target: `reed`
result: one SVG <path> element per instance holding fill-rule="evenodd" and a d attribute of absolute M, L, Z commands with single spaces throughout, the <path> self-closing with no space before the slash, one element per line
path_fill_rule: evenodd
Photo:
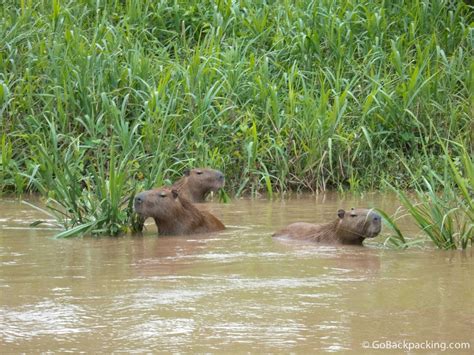
<path fill-rule="evenodd" d="M 435 0 L 397 1 L 283 1 L 270 4 L 260 1 L 196 1 L 162 2 L 151 0 L 54 0 L 24 0 L 4 2 L 0 7 L 0 66 L 1 192 L 39 192 L 57 202 L 67 227 L 91 222 L 97 232 L 112 233 L 128 228 L 129 203 L 134 191 L 175 179 L 186 166 L 211 166 L 226 172 L 228 192 L 239 195 L 265 191 L 269 196 L 286 191 L 312 191 L 328 189 L 359 190 L 383 188 L 384 180 L 401 189 L 417 187 L 412 176 L 421 177 L 428 165 L 438 175 L 443 173 L 444 165 L 438 162 L 441 151 L 432 127 L 437 127 L 442 139 L 458 142 L 472 142 L 473 38 L 472 9 L 462 1 Z M 408 173 L 401 161 L 412 168 Z M 465 146 L 470 155 L 473 147 Z"/>
<path fill-rule="evenodd" d="M 446 167 L 444 175 L 440 176 L 431 170 L 416 183 L 415 196 L 410 198 L 404 191 L 393 188 L 396 192 L 402 204 L 425 236 L 431 240 L 435 246 L 441 249 L 465 249 L 474 243 L 474 166 L 471 158 L 465 149 L 461 146 L 462 152 L 460 156 L 452 158 L 447 147 L 443 145 L 444 154 L 443 159 Z M 405 248 L 409 245 L 394 219 L 384 214 L 384 218 L 395 233 L 386 241 L 397 247 Z"/>

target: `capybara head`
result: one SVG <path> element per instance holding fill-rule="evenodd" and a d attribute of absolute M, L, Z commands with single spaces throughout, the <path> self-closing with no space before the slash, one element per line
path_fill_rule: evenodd
<path fill-rule="evenodd" d="M 217 170 L 205 168 L 195 168 L 190 170 L 186 170 L 184 173 L 185 176 L 174 185 L 184 196 L 195 202 L 202 202 L 211 191 L 217 192 L 216 191 L 224 186 L 225 181 L 224 174 Z"/>
<path fill-rule="evenodd" d="M 377 236 L 381 230 L 381 216 L 371 209 L 364 209 L 360 208 L 356 209 L 353 208 L 347 212 L 342 209 L 338 210 L 337 214 L 339 218 L 336 227 L 336 233 L 340 241 L 351 243 L 350 242 L 365 238 L 372 238 Z"/>
<path fill-rule="evenodd" d="M 136 212 L 143 218 L 151 217 L 155 220 L 159 233 L 163 235 L 182 235 L 196 233 L 207 233 L 226 229 L 222 222 L 209 212 L 200 210 L 195 207 L 191 201 L 184 197 L 182 197 L 180 192 L 173 188 L 159 188 L 153 190 L 145 191 L 137 194 L 134 200 L 134 207 Z"/>
<path fill-rule="evenodd" d="M 167 188 L 160 188 L 158 189 L 150 190 L 142 192 L 136 195 L 134 201 L 134 210 L 143 218 L 151 217 L 160 220 L 169 220 L 179 215 L 183 208 L 180 200 L 178 197 L 178 193 L 176 190 Z"/>

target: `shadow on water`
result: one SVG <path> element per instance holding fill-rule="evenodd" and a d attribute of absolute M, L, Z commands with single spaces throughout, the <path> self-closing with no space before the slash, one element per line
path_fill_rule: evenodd
<path fill-rule="evenodd" d="M 0 300 L 0 337 L 2 352 L 59 351 L 101 351 L 234 352 L 298 352 L 333 351 L 353 349 L 361 353 L 363 341 L 470 341 L 473 345 L 474 293 L 472 279 L 473 261 L 472 252 L 448 252 L 431 249 L 390 250 L 381 246 L 382 236 L 366 243 L 367 247 L 337 247 L 271 239 L 272 232 L 293 221 L 324 222 L 333 219 L 338 208 L 378 206 L 391 213 L 397 209 L 397 202 L 389 196 L 370 194 L 361 197 L 347 196 L 342 198 L 331 194 L 323 196 L 305 196 L 285 201 L 237 200 L 229 204 L 210 203 L 207 207 L 229 226 L 225 231 L 202 236 L 158 237 L 152 221 L 148 222 L 146 232 L 141 236 L 115 238 L 56 240 L 50 238 L 55 232 L 50 229 L 30 229 L 29 224 L 42 216 L 15 201 L 0 201 Z M 417 229 L 407 221 L 403 226 L 416 235 Z"/>

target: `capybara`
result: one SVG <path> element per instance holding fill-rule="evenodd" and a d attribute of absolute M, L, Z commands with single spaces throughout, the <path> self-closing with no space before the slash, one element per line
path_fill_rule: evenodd
<path fill-rule="evenodd" d="M 159 188 L 142 192 L 136 195 L 134 201 L 134 207 L 136 212 L 143 218 L 152 217 L 155 221 L 160 235 L 180 235 L 211 232 L 226 229 L 222 222 L 209 212 L 198 210 L 187 198 L 180 196 L 179 192 L 175 189 L 167 188 Z"/>
<path fill-rule="evenodd" d="M 340 209 L 337 213 L 338 218 L 331 223 L 321 224 L 314 224 L 302 222 L 293 223 L 272 235 L 275 237 L 288 237 L 293 239 L 306 240 L 330 244 L 339 244 L 362 245 L 363 239 L 376 237 L 381 232 L 381 217 L 374 210 L 361 208 L 355 209 L 352 208 L 349 212 Z"/>
<path fill-rule="evenodd" d="M 225 179 L 223 173 L 217 170 L 205 168 L 196 168 L 184 171 L 184 176 L 179 180 L 173 184 L 172 188 L 177 190 L 181 196 L 186 198 L 193 202 L 204 202 L 207 195 L 212 191 L 216 192 L 216 191 L 224 186 Z"/>

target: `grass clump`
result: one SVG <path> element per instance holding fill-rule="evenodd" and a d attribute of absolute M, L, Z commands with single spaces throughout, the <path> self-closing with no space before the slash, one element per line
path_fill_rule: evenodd
<path fill-rule="evenodd" d="M 92 163 L 84 154 L 88 151 L 80 149 L 80 139 L 75 139 L 62 148 L 64 154 L 51 155 L 40 144 L 37 156 L 37 164 L 33 174 L 27 177 L 32 185 L 47 197 L 46 205 L 66 231 L 60 233 L 55 237 L 67 237 L 85 234 L 100 235 L 118 235 L 124 232 L 141 230 L 141 226 L 137 222 L 133 213 L 132 200 L 137 188 L 143 187 L 142 183 L 130 184 L 129 180 L 138 172 L 133 160 L 130 156 L 138 144 L 134 145 L 126 154 L 116 154 L 114 142 L 108 150 L 99 150 Z"/>
<path fill-rule="evenodd" d="M 462 154 L 454 159 L 450 157 L 448 150 L 444 146 L 445 154 L 442 158 L 446 167 L 445 174 L 441 176 L 430 170 L 422 177 L 415 190 L 414 199 L 405 192 L 394 188 L 403 206 L 421 230 L 433 243 L 437 247 L 441 249 L 465 249 L 473 244 L 474 238 L 474 165 L 471 158 L 464 148 Z M 409 245 L 393 218 L 383 215 L 396 234 L 388 239 L 390 244 L 404 248 Z"/>

